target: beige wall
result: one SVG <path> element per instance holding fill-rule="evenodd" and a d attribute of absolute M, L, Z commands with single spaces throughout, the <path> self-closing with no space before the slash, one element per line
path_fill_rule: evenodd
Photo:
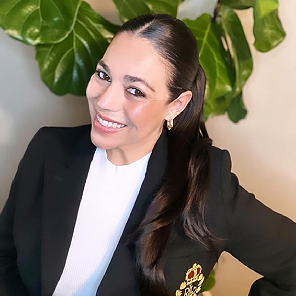
<path fill-rule="evenodd" d="M 296 220 L 296 81 L 296 60 L 295 56 L 296 42 L 296 20 L 295 16 L 296 6 L 295 0 L 280 0 L 280 15 L 287 33 L 284 43 L 271 52 L 264 54 L 254 52 L 254 72 L 247 85 L 244 92 L 245 101 L 249 112 L 247 119 L 236 125 L 229 121 L 226 116 L 212 118 L 207 122 L 207 126 L 216 146 L 228 149 L 232 155 L 233 165 L 233 170 L 239 177 L 242 185 L 271 207 Z M 88 113 L 85 98 L 78 98 L 70 95 L 65 97 L 58 97 L 52 94 L 40 80 L 37 64 L 34 59 L 34 49 L 8 37 L 0 29 L 0 209 L 8 195 L 9 187 L 19 161 L 28 142 L 39 127 L 46 125 L 76 125 L 88 122 Z M 213 292 L 215 296 L 224 296 L 235 295 L 246 296 L 251 282 L 257 276 L 226 254 L 221 259 L 218 267 L 217 282 Z M 118 20 L 113 4 L 110 0 L 90 0 L 90 4 L 110 19 Z M 248 39 L 252 41 L 251 26 L 252 19 L 250 13 L 241 13 L 247 28 Z"/>
<path fill-rule="evenodd" d="M 263 54 L 253 51 L 254 63 L 254 71 L 244 90 L 244 97 L 249 112 L 247 119 L 236 125 L 232 124 L 226 117 L 216 117 L 209 120 L 207 126 L 215 145 L 229 150 L 231 154 L 233 163 L 233 170 L 239 177 L 241 184 L 249 191 L 255 193 L 256 197 L 275 210 L 284 214 L 296 221 L 296 79 L 296 59 L 295 55 L 296 45 L 296 20 L 295 16 L 296 6 L 295 0 L 279 0 L 280 6 L 279 13 L 288 36 L 280 46 L 268 53 Z M 258 276 L 226 253 L 220 260 L 218 268 L 217 284 L 213 291 L 213 296 L 224 296 L 235 295 L 246 296 L 251 282 Z M 242 13 L 243 19 L 248 28 L 247 32 L 249 40 L 253 42 L 251 29 L 252 17 L 250 13 Z"/>

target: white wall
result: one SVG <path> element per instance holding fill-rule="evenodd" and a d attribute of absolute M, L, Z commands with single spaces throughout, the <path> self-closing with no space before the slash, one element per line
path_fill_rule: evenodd
<path fill-rule="evenodd" d="M 247 119 L 236 125 L 229 121 L 226 116 L 212 118 L 207 122 L 207 126 L 216 146 L 228 149 L 232 155 L 233 165 L 233 170 L 239 177 L 242 185 L 271 207 L 296 220 L 296 79 L 296 60 L 295 56 L 296 42 L 296 20 L 295 16 L 296 4 L 294 0 L 280 0 L 280 15 L 287 33 L 285 41 L 277 48 L 271 52 L 263 54 L 253 52 L 255 69 L 244 91 L 245 102 L 249 111 Z M 7 197 L 11 181 L 16 170 L 17 165 L 29 141 L 38 128 L 45 125 L 76 125 L 89 122 L 86 99 L 72 96 L 58 97 L 53 95 L 41 81 L 37 64 L 34 58 L 34 49 L 8 37 L 0 29 L 0 210 Z M 258 276 L 229 256 L 225 255 L 221 259 L 218 267 L 217 283 L 213 291 L 214 296 L 224 296 L 235 295 L 246 296 L 251 282 Z M 118 21 L 112 0 L 88 0 L 93 6 L 110 20 Z M 251 31 L 252 19 L 250 13 L 242 13 L 249 40 L 252 40 Z"/>

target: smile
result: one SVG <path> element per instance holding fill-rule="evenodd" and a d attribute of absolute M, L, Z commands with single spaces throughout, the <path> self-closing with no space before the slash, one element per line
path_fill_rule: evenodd
<path fill-rule="evenodd" d="M 115 129 L 119 129 L 124 127 L 127 125 L 116 123 L 117 122 L 108 121 L 103 119 L 98 115 L 96 115 L 97 120 L 102 126 Z"/>

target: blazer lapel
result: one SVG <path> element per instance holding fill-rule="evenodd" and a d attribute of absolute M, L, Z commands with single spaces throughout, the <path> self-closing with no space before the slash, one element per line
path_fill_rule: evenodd
<path fill-rule="evenodd" d="M 46 159 L 45 164 L 44 198 L 43 207 L 42 230 L 41 257 L 41 296 L 47 296 L 52 295 L 63 271 L 71 241 L 83 190 L 86 179 L 95 148 L 91 142 L 88 133 L 71 155 L 67 156 L 66 162 L 62 164 L 51 159 Z M 151 201 L 162 184 L 166 169 L 167 159 L 167 139 L 165 131 L 156 144 L 151 155 L 143 183 L 134 206 L 117 247 L 104 277 L 97 291 L 97 295 L 104 296 L 118 295 L 118 290 L 130 296 L 139 295 L 138 283 L 134 267 L 134 261 L 128 241 L 128 238 L 139 225 L 142 220 Z"/>
<path fill-rule="evenodd" d="M 118 295 L 119 290 L 120 294 L 132 296 L 140 295 L 135 268 L 135 263 L 131 247 L 128 243 L 129 236 L 135 231 L 143 219 L 149 205 L 152 200 L 161 186 L 165 175 L 167 164 L 167 136 L 165 131 L 159 139 L 154 148 L 147 166 L 146 174 L 136 201 L 117 247 L 107 270 L 97 292 L 97 296 L 113 296 Z"/>
<path fill-rule="evenodd" d="M 41 294 L 44 296 L 52 295 L 63 270 L 69 249 L 81 198 L 90 163 L 94 154 L 95 146 L 91 143 L 89 134 L 88 132 L 77 147 L 73 149 L 73 155 L 68 155 L 63 164 L 58 163 L 51 159 L 46 159 L 45 162 L 44 198 L 43 205 L 41 256 L 41 277 L 42 289 Z"/>

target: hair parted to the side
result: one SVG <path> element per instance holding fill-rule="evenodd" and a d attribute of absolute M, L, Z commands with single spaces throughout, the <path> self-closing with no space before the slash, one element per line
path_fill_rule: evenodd
<path fill-rule="evenodd" d="M 141 291 L 142 295 L 147 295 L 161 296 L 168 295 L 166 288 L 163 268 L 161 262 L 161 258 L 170 236 L 171 229 L 178 222 L 187 236 L 200 242 L 211 251 L 214 252 L 215 237 L 210 232 L 205 222 L 205 207 L 209 184 L 209 157 L 207 148 L 211 143 L 205 128 L 203 117 L 204 94 L 206 82 L 205 74 L 199 63 L 199 56 L 197 42 L 189 28 L 181 21 L 169 15 L 163 14 L 150 14 L 140 16 L 130 20 L 121 27 L 116 35 L 126 32 L 134 34 L 149 41 L 168 66 L 168 72 L 169 78 L 167 82 L 171 101 L 175 100 L 183 91 L 192 90 L 192 98 L 183 112 L 175 118 L 173 129 L 168 132 L 169 149 L 168 154 L 168 171 L 163 185 L 152 202 L 141 224 L 136 237 L 136 258 L 139 269 Z"/>

